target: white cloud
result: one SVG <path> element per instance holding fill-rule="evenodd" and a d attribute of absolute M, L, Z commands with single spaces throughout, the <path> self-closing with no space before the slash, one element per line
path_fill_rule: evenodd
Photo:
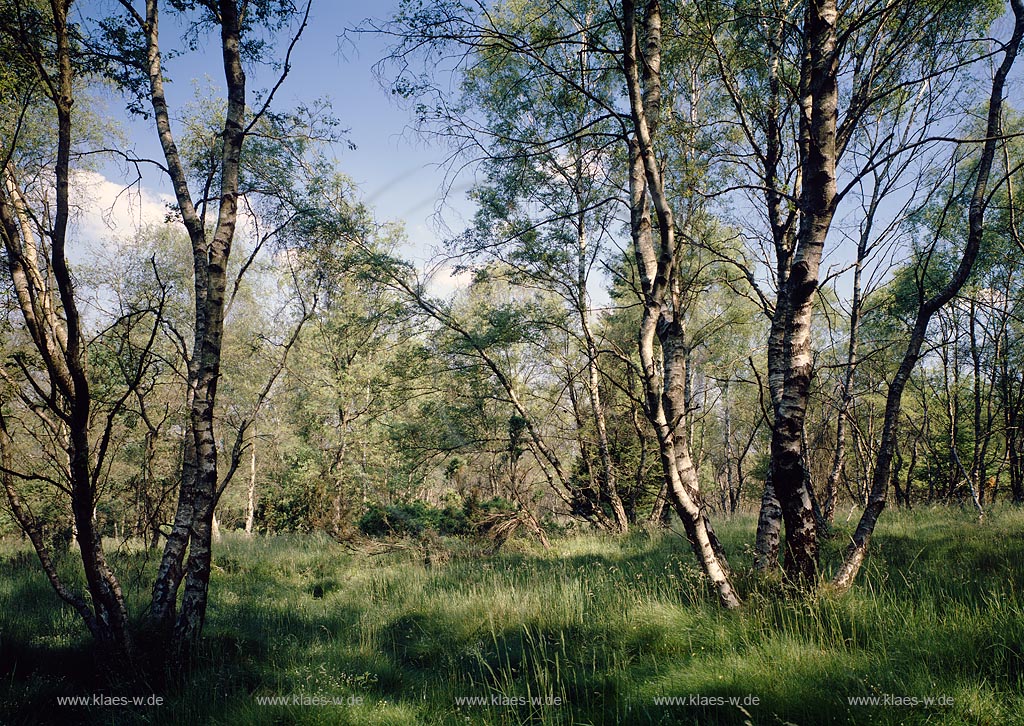
<path fill-rule="evenodd" d="M 445 264 L 430 271 L 426 286 L 428 293 L 432 296 L 446 298 L 457 292 L 468 288 L 473 279 L 473 271 L 467 270 L 455 271 L 451 265 Z"/>
<path fill-rule="evenodd" d="M 73 212 L 73 219 L 78 237 L 86 242 L 108 246 L 117 245 L 120 241 L 133 237 L 145 226 L 164 224 L 169 206 L 174 200 L 170 195 L 160 194 L 138 184 L 130 186 L 112 181 L 100 173 L 92 171 L 78 171 L 73 174 L 71 182 L 71 197 Z"/>
<path fill-rule="evenodd" d="M 71 187 L 72 219 L 79 239 L 89 244 L 99 244 L 104 247 L 117 246 L 121 241 L 135 237 L 141 229 L 150 226 L 165 225 L 170 206 L 177 205 L 173 195 L 158 192 L 140 183 L 128 184 L 112 181 L 100 173 L 92 171 L 77 171 L 72 174 Z M 255 234 L 258 228 L 253 216 L 245 205 L 240 204 L 235 238 L 242 239 Z M 172 221 L 170 225 L 180 225 L 179 221 Z"/>

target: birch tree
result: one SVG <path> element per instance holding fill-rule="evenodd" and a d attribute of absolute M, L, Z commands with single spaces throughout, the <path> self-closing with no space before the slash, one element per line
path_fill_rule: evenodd
<path fill-rule="evenodd" d="M 780 524 L 786 523 L 785 571 L 795 582 L 813 579 L 817 568 L 817 527 L 810 479 L 802 448 L 813 371 L 812 322 L 817 291 L 824 281 L 820 267 L 841 202 L 849 198 L 871 198 L 903 195 L 908 174 L 918 170 L 909 162 L 935 141 L 930 135 L 949 121 L 956 94 L 971 91 L 957 82 L 964 68 L 982 57 L 975 46 L 963 37 L 964 29 L 988 22 L 993 9 L 971 5 L 928 6 L 907 2 L 850 4 L 807 2 L 752 7 L 744 3 L 726 4 L 727 22 L 715 21 L 723 12 L 717 3 L 704 11 L 703 24 L 716 56 L 722 85 L 732 102 L 732 121 L 740 133 L 742 153 L 726 153 L 723 161 L 741 174 L 735 190 L 760 207 L 758 219 L 767 223 L 751 236 L 764 239 L 773 292 L 760 290 L 756 270 L 741 267 L 772 325 L 768 343 L 768 385 L 773 411 L 772 465 L 764 492 L 757 537 L 758 567 L 771 569 L 777 561 Z"/>
<path fill-rule="evenodd" d="M 288 70 L 291 51 L 308 18 L 309 4 L 286 56 L 283 75 L 256 112 L 248 112 L 244 56 L 260 47 L 249 40 L 262 24 L 281 27 L 297 13 L 292 6 L 267 2 L 245 3 L 229 0 L 164 5 L 158 0 L 147 0 L 139 7 L 130 0 L 120 0 L 125 14 L 120 22 L 107 24 L 108 38 L 126 61 L 138 62 L 127 69 L 137 81 L 140 103 L 148 103 L 164 158 L 162 166 L 172 186 L 180 218 L 192 246 L 195 303 L 194 336 L 187 368 L 189 423 L 177 509 L 153 589 L 151 617 L 161 630 L 173 627 L 175 640 L 185 649 L 199 636 L 205 617 L 210 573 L 213 518 L 219 489 L 217 445 L 214 420 L 228 290 L 227 268 L 239 220 L 239 187 L 242 151 L 246 136 L 262 118 Z M 197 190 L 189 186 L 195 176 L 180 152 L 165 88 L 164 54 L 160 26 L 163 9 L 189 14 L 199 29 L 211 29 L 219 35 L 226 102 L 221 130 L 211 163 L 200 176 Z M 179 607 L 179 586 L 185 584 Z"/>
<path fill-rule="evenodd" d="M 58 596 L 76 610 L 112 664 L 130 657 L 132 650 L 128 616 L 121 584 L 107 562 L 95 516 L 97 495 L 115 419 L 132 390 L 128 387 L 105 413 L 105 424 L 96 431 L 92 429 L 94 414 L 85 333 L 67 253 L 72 203 L 71 168 L 80 116 L 75 112 L 76 91 L 81 88 L 76 40 L 69 22 L 70 0 L 55 0 L 47 5 L 15 2 L 4 4 L 3 41 L 21 75 L 11 80 L 21 105 L 16 123 L 4 128 L 4 154 L 0 192 L 0 230 L 20 315 L 39 362 L 38 370 L 24 357 L 18 358 L 25 384 L 12 386 L 14 395 L 21 397 L 64 451 L 56 454 L 56 478 L 24 469 L 12 459 L 11 429 L 5 416 L 0 415 L 0 475 L 12 511 L 34 545 L 41 564 Z M 66 494 L 73 514 L 74 531 L 85 575 L 86 593 L 78 592 L 60 578 L 42 536 L 41 525 L 22 498 L 15 482 L 41 478 Z M 56 149 L 48 164 L 32 170 L 21 164 L 26 118 L 37 113 L 47 119 L 42 129 L 54 132 Z"/>
<path fill-rule="evenodd" d="M 680 517 L 702 569 L 713 584 L 724 607 L 735 608 L 742 604 L 731 582 L 729 567 L 712 528 L 683 429 L 685 414 L 686 364 L 684 341 L 685 320 L 681 317 L 681 305 L 676 268 L 679 249 L 675 215 L 664 182 L 664 171 L 655 147 L 662 100 L 662 8 L 656 0 L 647 3 L 642 12 L 642 37 L 638 25 L 638 8 L 628 0 L 621 4 L 623 58 L 622 67 L 630 105 L 629 166 L 629 191 L 632 240 L 644 301 L 638 344 L 646 396 L 645 413 L 655 429 L 669 498 Z"/>
<path fill-rule="evenodd" d="M 994 164 L 1000 145 L 1005 86 L 1018 55 L 1024 35 L 1024 1 L 1010 0 L 1014 20 L 1012 34 L 1001 46 L 1001 58 L 992 80 L 986 115 L 986 122 L 970 197 L 965 244 L 957 266 L 948 281 L 932 293 L 927 295 L 922 276 L 918 278 L 919 304 L 900 366 L 890 384 L 886 402 L 884 424 L 868 502 L 858 524 L 841 566 L 832 579 L 832 586 L 840 590 L 848 589 L 858 573 L 879 516 L 886 505 L 903 395 L 910 376 L 919 359 L 930 321 L 961 289 L 967 281 L 982 244 L 985 226 L 985 217 L 992 194 L 990 187 L 999 187 L 1007 179 L 991 179 Z"/>

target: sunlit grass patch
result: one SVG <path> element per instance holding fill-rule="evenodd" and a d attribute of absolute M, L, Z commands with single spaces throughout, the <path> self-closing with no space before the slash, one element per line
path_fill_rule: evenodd
<path fill-rule="evenodd" d="M 1021 609 L 1024 516 L 1016 510 L 993 511 L 980 526 L 970 512 L 930 509 L 885 513 L 863 575 L 850 593 L 793 597 L 747 574 L 753 521 L 747 517 L 718 525 L 747 602 L 739 614 L 721 611 L 682 539 L 675 533 L 639 533 L 620 538 L 587 533 L 555 540 L 550 551 L 525 541 L 495 555 L 470 540 L 434 543 L 451 551 L 429 561 L 413 548 L 363 556 L 320 536 L 257 538 L 228 534 L 216 549 L 207 629 L 196 670 L 185 683 L 167 686 L 165 706 L 149 711 L 57 710 L 56 695 L 115 689 L 93 677 L 88 643 L 75 614 L 58 603 L 24 545 L 5 543 L 0 554 L 0 644 L 6 669 L 0 691 L 2 723 L 35 723 L 58 719 L 68 723 L 355 724 L 609 724 L 620 723 L 913 724 L 1013 724 L 1024 704 L 1024 618 Z M 849 698 L 945 697 L 950 705 L 919 707 L 852 704 Z M 125 551 L 121 562 L 144 573 L 156 563 L 151 553 Z M 723 704 L 667 705 L 658 698 L 692 695 L 724 700 Z M 827 566 L 841 553 L 844 522 L 822 556 Z M 141 575 L 131 601 L 140 609 L 148 595 Z M 298 704 L 267 703 L 266 698 L 298 697 Z M 300 702 L 321 697 L 341 701 L 319 706 Z M 74 558 L 69 556 L 60 565 L 74 579 Z"/>

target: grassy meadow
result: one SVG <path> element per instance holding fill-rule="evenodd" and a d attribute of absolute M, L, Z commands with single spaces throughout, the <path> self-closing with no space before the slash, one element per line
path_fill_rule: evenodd
<path fill-rule="evenodd" d="M 1024 724 L 1024 511 L 996 509 L 980 526 L 968 510 L 922 509 L 912 512 L 885 512 L 866 568 L 851 594 L 793 599 L 743 573 L 749 565 L 754 520 L 740 517 L 719 525 L 747 605 L 739 614 L 720 611 L 683 539 L 676 533 L 637 534 L 618 539 L 587 533 L 556 539 L 548 552 L 531 542 L 515 541 L 493 556 L 484 544 L 456 539 L 374 555 L 350 550 L 317 535 L 253 539 L 228 534 L 217 548 L 205 642 L 196 668 L 184 682 L 149 684 L 129 694 L 97 676 L 82 627 L 73 611 L 59 604 L 25 544 L 11 540 L 0 548 L 0 724 L 229 724 L 243 726 L 290 724 L 790 724 Z M 156 559 L 135 551 L 113 559 L 140 612 Z M 162 705 L 60 705 L 66 696 L 134 696 L 160 695 Z M 841 534 L 825 549 L 824 567 L 833 567 L 842 549 Z M 852 705 L 849 698 L 877 698 L 878 705 Z M 285 698 L 285 705 L 266 704 L 266 698 Z M 931 705 L 900 701 L 933 698 Z"/>

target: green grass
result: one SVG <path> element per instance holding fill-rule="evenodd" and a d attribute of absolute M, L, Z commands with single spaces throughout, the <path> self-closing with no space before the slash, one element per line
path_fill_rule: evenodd
<path fill-rule="evenodd" d="M 74 614 L 59 605 L 29 552 L 12 542 L 0 554 L 0 724 L 72 723 L 231 724 L 775 724 L 1024 724 L 1024 519 L 1024 512 L 1009 509 L 993 512 L 982 526 L 965 510 L 924 509 L 911 513 L 886 511 L 864 572 L 851 594 L 793 600 L 746 574 L 753 521 L 741 518 L 719 525 L 747 602 L 742 613 L 722 612 L 699 574 L 685 541 L 671 533 L 620 538 L 586 535 L 557 540 L 550 552 L 522 542 L 493 558 L 472 542 L 448 542 L 450 559 L 433 557 L 429 566 L 413 551 L 371 556 L 352 554 L 322 537 L 283 537 L 250 540 L 229 535 L 218 548 L 206 634 L 197 669 L 184 683 L 154 688 L 166 701 L 161 707 L 58 707 L 56 697 L 77 694 L 127 695 L 97 676 L 82 629 Z M 152 564 L 126 553 L 116 563 L 135 595 L 133 611 L 141 611 Z M 848 696 L 951 698 L 952 706 L 852 706 Z M 257 696 L 340 697 L 343 706 L 260 705 Z M 655 698 L 690 695 L 725 700 L 725 705 L 656 706 Z M 843 547 L 840 534 L 823 552 L 824 567 L 834 567 Z M 507 699 L 508 705 L 457 705 L 463 696 Z M 557 705 L 518 705 L 519 698 L 561 699 Z M 745 697 L 757 697 L 758 704 L 741 707 Z"/>

